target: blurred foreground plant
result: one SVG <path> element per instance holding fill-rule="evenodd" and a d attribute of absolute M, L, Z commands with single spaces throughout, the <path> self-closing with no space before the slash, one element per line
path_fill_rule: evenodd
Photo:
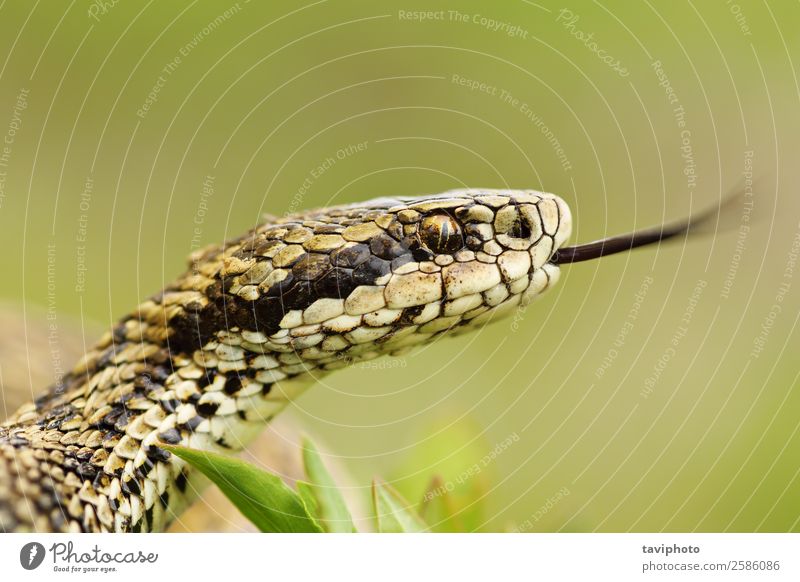
<path fill-rule="evenodd" d="M 162 445 L 168 450 L 199 470 L 214 483 L 239 510 L 246 517 L 262 532 L 287 533 L 316 533 L 323 532 L 340 533 L 357 532 L 351 514 L 339 489 L 324 464 L 315 446 L 307 438 L 303 444 L 303 463 L 307 481 L 297 481 L 297 490 L 292 489 L 277 476 L 239 459 L 184 447 Z M 372 510 L 377 532 L 419 532 L 432 530 L 412 504 L 386 482 L 376 478 L 372 484 Z M 443 509 L 435 513 L 437 521 L 448 517 Z"/>

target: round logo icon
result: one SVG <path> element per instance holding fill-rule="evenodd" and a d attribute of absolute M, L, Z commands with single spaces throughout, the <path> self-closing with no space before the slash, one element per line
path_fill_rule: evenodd
<path fill-rule="evenodd" d="M 23 568 L 27 570 L 33 570 L 40 566 L 45 557 L 45 549 L 43 545 L 37 542 L 30 542 L 23 546 L 20 552 L 20 562 Z"/>

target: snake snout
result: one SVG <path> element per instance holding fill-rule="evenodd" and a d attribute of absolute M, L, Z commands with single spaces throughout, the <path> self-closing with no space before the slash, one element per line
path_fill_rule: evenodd
<path fill-rule="evenodd" d="M 512 203 L 497 211 L 493 224 L 498 242 L 506 248 L 517 250 L 529 250 L 549 237 L 552 250 L 559 248 L 571 235 L 571 213 L 565 202 L 555 195 L 539 193 L 534 200 L 524 196 L 512 199 Z"/>

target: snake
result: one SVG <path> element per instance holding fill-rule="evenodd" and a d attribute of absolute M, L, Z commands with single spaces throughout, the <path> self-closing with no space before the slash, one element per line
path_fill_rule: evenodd
<path fill-rule="evenodd" d="M 594 258 L 686 234 L 713 215 L 565 248 L 573 227 L 569 206 L 557 195 L 533 190 L 459 189 L 433 195 L 383 198 L 271 217 L 237 238 L 192 252 L 184 273 L 119 320 L 65 375 L 0 425 L 0 532 L 161 532 L 189 505 L 205 482 L 199 472 L 170 452 L 168 444 L 231 454 L 241 450 L 285 407 L 328 372 L 386 355 L 402 353 L 440 338 L 470 332 L 522 309 L 557 283 L 561 265 Z"/>

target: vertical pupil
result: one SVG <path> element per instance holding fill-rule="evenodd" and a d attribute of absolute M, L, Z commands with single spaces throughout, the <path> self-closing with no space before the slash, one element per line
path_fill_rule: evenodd
<path fill-rule="evenodd" d="M 426 217 L 421 224 L 420 233 L 421 242 L 432 251 L 436 253 L 453 253 L 463 247 L 463 240 L 459 225 L 448 215 L 437 214 Z"/>
<path fill-rule="evenodd" d="M 448 237 L 452 235 L 452 229 L 449 220 L 443 218 L 440 223 L 439 228 L 440 228 L 439 235 L 440 240 L 438 245 L 445 248 Z"/>

